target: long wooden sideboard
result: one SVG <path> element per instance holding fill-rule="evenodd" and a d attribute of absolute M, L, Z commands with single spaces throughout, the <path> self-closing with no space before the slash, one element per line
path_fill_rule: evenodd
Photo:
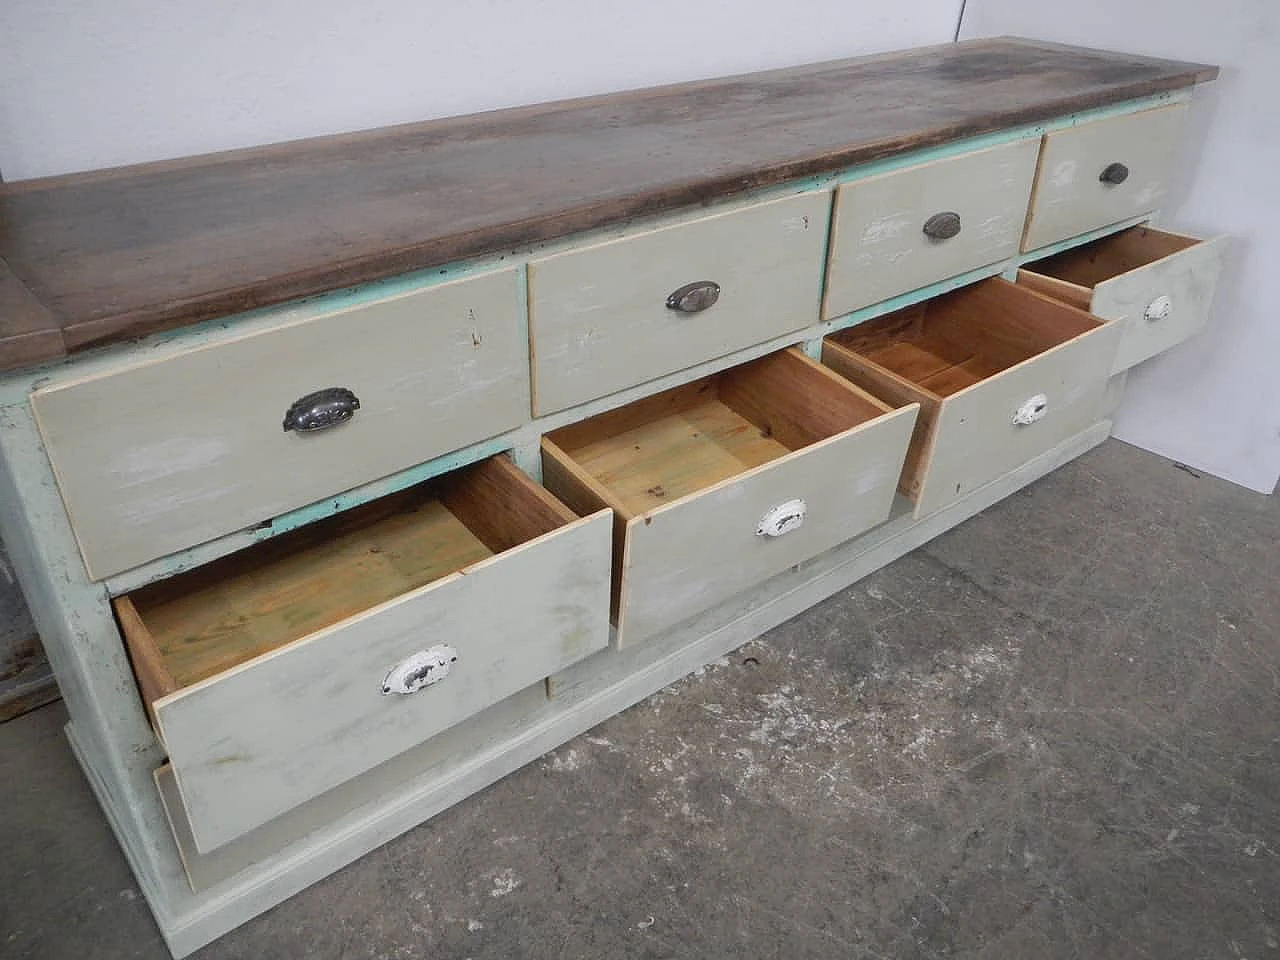
<path fill-rule="evenodd" d="M 175 956 L 186 954 L 597 723 L 893 560 L 1104 440 L 1128 370 L 1205 326 L 1225 241 L 1181 236 L 1150 223 L 1170 183 L 1193 87 L 1216 76 L 1214 67 L 999 38 L 0 186 L 0 527 L 70 712 L 69 739 Z"/>

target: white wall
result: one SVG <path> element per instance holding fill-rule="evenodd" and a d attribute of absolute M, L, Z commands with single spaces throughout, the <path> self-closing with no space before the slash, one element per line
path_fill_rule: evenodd
<path fill-rule="evenodd" d="M 1220 64 L 1220 79 L 1197 90 L 1186 148 L 1160 221 L 1174 229 L 1204 235 L 1230 233 L 1233 238 L 1215 300 L 1210 331 L 1132 371 L 1114 432 L 1124 440 L 1269 494 L 1280 476 L 1280 262 L 1276 174 L 1280 164 L 1280 8 L 1276 0 L 1079 0 L 1056 4 L 1031 3 L 1026 0 L 967 0 L 961 37 L 1021 34 L 1052 40 Z"/>
<path fill-rule="evenodd" d="M 866 0 L 647 0 L 607 3 L 590 0 L 355 0 L 0 0 L 0 174 L 10 180 L 151 160 L 687 79 L 701 78 L 952 40 L 961 0 L 915 0 L 895 4 Z"/>

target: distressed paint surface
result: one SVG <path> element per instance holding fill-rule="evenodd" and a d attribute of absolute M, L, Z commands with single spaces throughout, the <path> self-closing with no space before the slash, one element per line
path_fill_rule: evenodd
<path fill-rule="evenodd" d="M 73 537 L 29 408 L 23 406 L 0 406 L 0 532 L 16 573 L 70 718 L 67 732 L 83 756 L 92 756 L 95 769 L 90 778 L 158 920 L 163 926 L 170 917 L 168 890 L 181 890 L 182 874 L 150 776 L 164 756 L 153 736 L 103 588 L 86 582 Z"/>
<path fill-rule="evenodd" d="M 196 321 L 683 207 L 928 146 L 1184 87 L 1215 77 L 1214 67 L 1003 38 L 961 43 L 515 109 L 71 177 L 0 187 L 0 255 L 55 319 L 70 352 Z"/>
<path fill-rule="evenodd" d="M 536 539 L 156 702 L 157 719 L 198 849 L 208 852 L 607 645 L 611 517 L 601 513 Z M 389 669 L 423 648 L 447 641 L 459 655 L 448 680 L 409 696 L 387 697 L 380 688 Z"/>
<path fill-rule="evenodd" d="M 155 362 L 144 362 L 95 377 L 37 391 L 31 398 L 86 565 L 95 580 L 245 527 L 516 426 L 528 417 L 527 353 L 519 335 L 516 273 L 506 270 L 340 312 L 305 319 L 280 328 L 217 342 Z M 350 387 L 360 399 L 361 409 L 348 424 L 307 436 L 282 431 L 281 420 L 290 403 L 313 390 L 332 386 Z"/>
<path fill-rule="evenodd" d="M 1031 190 L 1039 144 L 1035 137 L 844 184 L 837 190 L 823 317 L 835 317 L 1009 257 L 1017 251 Z M 943 210 L 960 214 L 960 233 L 944 241 L 932 240 L 921 231 L 926 219 Z"/>
<path fill-rule="evenodd" d="M 1045 135 L 1030 213 L 1021 249 L 1030 250 L 1106 225 L 1154 210 L 1168 186 L 1179 137 L 1187 111 L 1185 105 L 1177 104 L 1125 116 L 1098 120 Z M 1129 169 L 1129 177 L 1121 184 L 1100 183 L 1099 173 L 1112 162 L 1123 162 Z"/>
<path fill-rule="evenodd" d="M 542 259 L 529 263 L 530 319 L 535 414 L 557 411 L 811 325 L 817 320 L 831 194 L 819 192 L 787 198 Z M 720 295 L 714 306 L 688 315 L 666 307 L 667 296 L 687 283 L 706 280 L 720 284 Z"/>
<path fill-rule="evenodd" d="M 749 600 L 734 598 L 680 627 L 625 650 L 589 659 L 555 678 L 559 701 L 546 703 L 539 687 L 530 688 L 403 754 L 408 770 L 391 760 L 206 856 L 227 855 L 204 880 L 207 892 L 194 896 L 187 890 L 148 778 L 159 757 L 138 705 L 100 587 L 86 584 L 55 487 L 25 408 L 0 425 L 13 430 L 0 446 L 15 468 L 0 500 L 0 528 L 23 555 L 16 563 L 29 588 L 34 582 L 41 632 L 57 633 L 58 667 L 73 715 L 72 741 L 170 944 L 178 955 L 190 951 L 561 742 L 926 540 L 1106 437 L 1108 423 L 1095 424 L 1051 451 L 919 522 L 900 510 L 890 522 L 762 585 Z M 1188 96 L 1182 91 L 972 138 L 746 194 L 729 207 L 857 178 L 1051 129 L 1057 129 Z M 299 315 L 434 282 L 434 271 L 325 296 L 312 302 L 209 323 L 166 338 L 180 352 L 256 322 L 262 330 Z M 0 396 L 23 406 L 32 378 L 64 379 L 164 351 L 151 344 L 84 356 L 73 365 L 16 376 L 0 386 Z M 634 390 L 515 429 L 507 445 L 535 451 L 539 432 L 628 401 L 645 392 Z M 1017 258 L 915 291 L 852 316 L 866 318 L 1014 265 Z M 650 389 L 675 385 L 781 345 L 778 341 L 659 379 Z M 288 514 L 297 524 L 376 495 L 381 480 L 361 492 L 321 501 Z M 149 572 L 161 576 L 165 565 L 200 561 L 209 546 L 178 552 Z M 572 249 L 601 238 L 598 232 L 535 247 L 540 251 Z M 474 272 L 496 266 L 496 260 L 454 264 L 439 271 Z M 663 215 L 666 223 L 702 215 L 684 210 Z M 243 532 L 217 541 L 230 551 L 247 536 Z M 826 327 L 816 326 L 802 332 L 812 346 Z M 254 538 L 272 535 L 270 529 L 252 532 Z"/>
<path fill-rule="evenodd" d="M 910 405 L 674 503 L 637 517 L 627 524 L 618 630 L 619 646 L 635 644 L 794 565 L 807 560 L 887 519 L 918 410 Z M 791 499 L 804 499 L 808 510 L 804 524 L 777 538 L 757 536 L 756 529 L 766 512 Z"/>
<path fill-rule="evenodd" d="M 178 953 L 192 950 L 288 895 L 286 878 L 314 857 L 339 865 L 356 857 L 683 676 L 703 666 L 888 563 L 1106 439 L 1110 423 L 1103 422 L 925 521 L 916 521 L 902 500 L 891 521 L 761 586 L 748 606 L 733 599 L 692 621 L 643 643 L 586 659 L 553 678 L 554 700 L 544 697 L 541 690 L 528 689 L 424 743 L 206 855 L 195 850 L 188 825 L 177 828 L 177 841 L 197 889 L 207 891 L 199 900 L 221 904 L 224 915 L 184 914 L 184 922 L 171 928 L 169 941 Z M 166 797 L 176 797 L 176 787 L 165 786 Z M 265 903 L 262 890 L 273 891 Z"/>
<path fill-rule="evenodd" d="M 1093 292 L 1090 311 L 1105 319 L 1121 321 L 1123 332 L 1112 369 L 1112 373 L 1119 373 L 1180 343 L 1202 330 L 1207 323 L 1228 240 L 1224 237 L 1217 237 L 1097 285 Z M 1143 315 L 1147 306 L 1159 296 L 1169 297 L 1172 311 L 1164 318 L 1149 320 Z"/>
<path fill-rule="evenodd" d="M 932 430 L 923 485 L 917 499 L 917 516 L 927 516 L 1062 443 L 1102 417 L 1110 364 L 1122 332 L 1118 324 L 1108 323 L 944 399 Z M 1026 401 L 1039 395 L 1046 397 L 1047 408 L 1038 422 L 1015 424 L 1014 415 Z"/>

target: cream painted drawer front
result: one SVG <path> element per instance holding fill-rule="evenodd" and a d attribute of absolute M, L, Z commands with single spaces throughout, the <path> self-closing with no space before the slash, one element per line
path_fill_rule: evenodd
<path fill-rule="evenodd" d="M 879 348 L 850 349 L 850 338 L 874 336 L 856 327 L 828 339 L 823 362 L 894 403 L 920 402 L 922 411 L 903 478 L 903 491 L 916 501 L 916 516 L 923 517 L 969 494 L 1101 420 L 1111 360 L 1121 331 L 1118 324 L 1105 324 L 1076 309 L 999 279 L 991 279 L 921 306 L 937 308 L 939 335 L 925 325 L 909 359 L 891 337 Z M 949 364 L 929 374 L 925 355 Z M 968 325 L 968 337 L 955 331 Z M 887 328 L 894 318 L 880 318 Z"/>
<path fill-rule="evenodd" d="M 610 516 L 603 511 L 481 561 L 409 593 L 153 702 L 154 719 L 174 772 L 195 841 L 200 851 L 209 851 L 451 727 L 487 707 L 608 645 Z M 383 684 L 392 668 L 419 652 L 442 648 L 457 656 L 444 679 L 411 693 L 383 693 Z"/>
<path fill-rule="evenodd" d="M 1082 124 L 1045 135 L 1023 247 L 1027 251 L 1155 210 L 1166 192 L 1187 107 L 1179 104 Z M 1107 182 L 1103 172 L 1120 164 L 1126 173 L 1122 182 Z"/>
<path fill-rule="evenodd" d="M 1205 328 L 1226 247 L 1226 237 L 1202 240 L 1138 226 L 1019 270 L 1019 282 L 1079 306 L 1104 319 L 1118 321 L 1123 330 L 1111 372 L 1119 373 L 1172 347 Z"/>
<path fill-rule="evenodd" d="M 878 524 L 887 519 L 917 413 L 913 405 L 895 411 L 850 386 L 797 351 L 786 351 L 640 403 L 597 419 L 606 425 L 613 450 L 601 457 L 600 446 L 576 441 L 591 425 L 567 428 L 544 440 L 544 479 L 550 489 L 580 511 L 596 502 L 615 502 L 615 610 L 619 645 L 632 645 L 719 603 Z M 639 507 L 616 491 L 625 486 L 624 476 L 654 496 Z M 605 476 L 597 501 L 580 499 L 591 492 L 578 487 L 594 464 L 594 477 Z M 737 442 L 741 464 L 717 474 L 711 470 Z M 772 458 L 749 469 L 751 450 L 778 443 Z M 719 382 L 719 402 L 707 404 L 697 394 L 709 395 Z M 684 482 L 701 473 L 714 482 Z M 735 428 L 723 418 L 743 417 Z"/>
<path fill-rule="evenodd" d="M 215 538 L 513 428 L 528 417 L 528 377 L 515 272 L 510 269 L 323 315 L 33 393 L 32 402 L 85 562 L 93 579 L 103 578 L 159 557 Z M 330 386 L 351 389 L 361 406 L 348 423 L 306 435 L 282 430 L 284 416 L 294 400 Z"/>
<path fill-rule="evenodd" d="M 1017 254 L 1039 150 L 1038 137 L 946 159 L 938 160 L 842 185 L 836 196 L 824 317 L 831 318 Z"/>
<path fill-rule="evenodd" d="M 864 532 L 887 519 L 917 411 L 907 407 L 807 449 L 628 523 L 618 627 L 621 642 L 632 643 L 650 636 Z M 799 499 L 806 504 L 804 525 L 776 538 L 756 533 L 762 520 L 771 510 Z"/>
<path fill-rule="evenodd" d="M 1119 330 L 1110 325 L 1076 338 L 987 381 L 944 400 L 935 425 L 924 482 L 918 497 L 918 512 L 924 516 L 973 491 L 1094 424 L 1102 417 L 1108 359 L 1113 351 Z M 1021 408 L 1036 396 L 1044 396 L 1047 405 L 1043 419 L 1030 423 L 1017 423 L 1015 418 Z"/>
<path fill-rule="evenodd" d="M 794 196 L 533 261 L 528 265 L 535 414 L 546 414 L 594 399 L 798 329 L 817 321 L 831 194 L 823 192 Z M 667 307 L 668 296 L 686 285 L 707 280 L 719 286 L 718 300 L 703 310 L 688 313 Z"/>

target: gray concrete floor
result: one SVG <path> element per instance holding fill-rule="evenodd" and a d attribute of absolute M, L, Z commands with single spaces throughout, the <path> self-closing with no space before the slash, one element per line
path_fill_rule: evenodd
<path fill-rule="evenodd" d="M 322 882 L 200 952 L 200 958 L 649 957 L 1280 958 L 1280 505 L 1113 441 L 745 648 L 624 713 Z M 163 958 L 164 946 L 61 735 L 62 708 L 48 707 L 0 727 L 0 954 L 7 958 Z"/>

